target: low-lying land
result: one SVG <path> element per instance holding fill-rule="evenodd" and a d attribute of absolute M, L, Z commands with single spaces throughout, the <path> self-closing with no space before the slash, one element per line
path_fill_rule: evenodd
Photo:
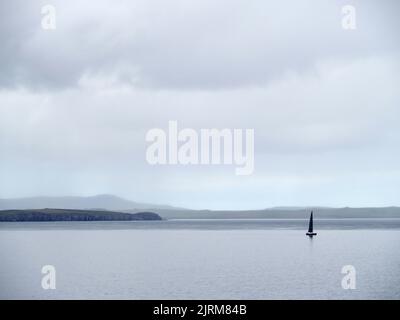
<path fill-rule="evenodd" d="M 128 213 L 111 211 L 89 210 L 54 209 L 47 209 L 17 210 L 4 210 L 0 211 L 0 222 L 19 222 L 52 221 L 132 221 L 137 220 L 141 221 L 146 220 L 163 220 L 158 214 L 151 212 L 146 212 Z"/>
<path fill-rule="evenodd" d="M 307 208 L 272 208 L 261 210 L 253 210 L 231 211 L 227 210 L 223 211 L 211 210 L 196 210 L 182 209 L 178 210 L 158 209 L 157 212 L 162 218 L 169 219 L 308 219 L 312 210 L 313 210 L 315 219 L 356 219 L 358 218 L 365 219 L 400 218 L 400 207 L 357 208 L 351 208 L 347 207 L 343 208 L 332 208 L 311 207 Z M 139 210 L 123 210 L 126 212 L 134 213 L 139 212 Z"/>

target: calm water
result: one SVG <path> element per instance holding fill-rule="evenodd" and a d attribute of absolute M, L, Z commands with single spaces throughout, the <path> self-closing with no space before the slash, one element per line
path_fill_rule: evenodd
<path fill-rule="evenodd" d="M 318 236 L 311 240 L 304 235 L 308 220 L 182 220 L 153 222 L 45 223 L 0 223 L 0 298 L 49 299 L 67 298 L 144 299 L 359 299 L 400 299 L 400 219 L 348 219 L 342 220 L 315 220 Z M 42 265 L 54 265 L 57 272 L 57 290 L 43 290 L 41 286 L 41 269 Z M 356 290 L 344 290 L 341 286 L 342 277 L 341 270 L 344 265 L 353 265 L 356 269 Z"/>

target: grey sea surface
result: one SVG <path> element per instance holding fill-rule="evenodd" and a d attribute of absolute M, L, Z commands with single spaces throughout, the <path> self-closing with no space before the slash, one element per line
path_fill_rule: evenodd
<path fill-rule="evenodd" d="M 305 236 L 308 220 L 292 219 L 267 219 L 197 220 L 184 220 L 107 222 L 58 222 L 0 223 L 0 299 L 234 299 L 400 299 L 400 219 L 322 219 L 313 221 L 318 236 L 311 239 Z M 44 265 L 53 265 L 56 270 L 56 290 L 44 290 L 40 284 L 44 275 L 40 272 Z M 356 290 L 346 290 L 342 288 L 342 268 L 347 265 L 355 266 L 356 274 Z"/>

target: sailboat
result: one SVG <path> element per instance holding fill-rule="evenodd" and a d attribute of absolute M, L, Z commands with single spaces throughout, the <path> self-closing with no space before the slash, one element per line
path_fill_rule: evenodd
<path fill-rule="evenodd" d="M 312 237 L 317 235 L 317 233 L 313 232 L 313 212 L 311 212 L 310 220 L 309 221 L 309 225 L 308 232 L 305 234 L 308 236 L 312 238 Z"/>

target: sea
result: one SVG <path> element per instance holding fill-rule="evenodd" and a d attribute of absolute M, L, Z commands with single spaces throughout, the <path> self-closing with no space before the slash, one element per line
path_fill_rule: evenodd
<path fill-rule="evenodd" d="M 322 219 L 313 221 L 316 234 L 312 239 L 305 235 L 309 220 L 295 219 L 199 219 L 181 220 L 109 222 L 30 222 L 0 223 L 0 299 L 270 299 L 400 299 L 400 219 Z M 49 288 L 49 272 L 50 268 L 53 287 Z"/>

